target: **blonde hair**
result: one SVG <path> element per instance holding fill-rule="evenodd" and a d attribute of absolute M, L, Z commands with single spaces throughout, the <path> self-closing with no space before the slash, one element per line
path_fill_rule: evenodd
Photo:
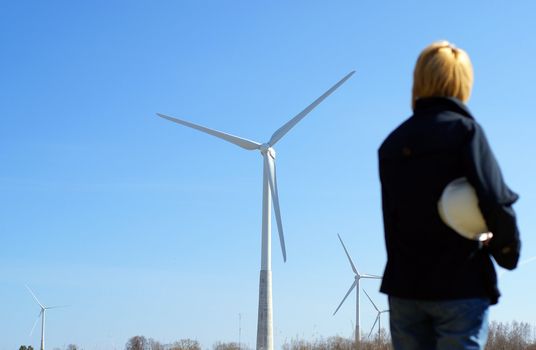
<path fill-rule="evenodd" d="M 415 103 L 417 99 L 425 97 L 454 97 L 464 102 L 467 102 L 471 93 L 473 82 L 473 68 L 469 57 L 465 51 L 456 47 L 447 41 L 439 41 L 433 43 L 424 49 L 419 56 L 414 71 L 414 77 L 412 95 L 412 107 L 415 108 Z"/>

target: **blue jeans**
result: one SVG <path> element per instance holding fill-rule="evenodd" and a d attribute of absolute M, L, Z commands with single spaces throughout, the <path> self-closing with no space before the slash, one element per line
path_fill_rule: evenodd
<path fill-rule="evenodd" d="M 400 298 L 389 296 L 390 310 L 390 330 L 394 349 L 407 350 L 415 350 L 419 349 L 426 350 L 483 350 L 487 339 L 488 331 L 488 318 L 489 300 L 485 298 L 461 299 L 442 301 L 426 301 Z"/>

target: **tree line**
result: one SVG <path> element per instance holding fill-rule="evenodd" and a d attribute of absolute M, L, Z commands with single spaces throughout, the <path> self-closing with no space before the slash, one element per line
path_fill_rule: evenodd
<path fill-rule="evenodd" d="M 151 338 L 146 338 L 143 336 L 134 336 L 128 340 L 125 346 L 125 350 L 202 350 L 201 345 L 197 340 L 193 340 L 188 338 L 179 340 L 171 344 L 163 344 Z M 239 344 L 234 342 L 218 342 L 213 345 L 213 350 L 252 350 L 243 344 Z"/>
<path fill-rule="evenodd" d="M 488 339 L 485 350 L 536 350 L 536 328 L 525 322 L 512 321 L 508 323 L 493 321 L 489 325 L 489 332 Z M 280 350 L 356 350 L 353 336 L 349 338 L 338 336 L 316 339 L 314 340 L 307 340 L 296 338 L 285 341 Z M 203 350 L 200 344 L 197 340 L 185 339 L 181 340 L 169 345 L 163 345 L 151 339 L 146 339 L 143 337 L 137 336 L 131 338 L 125 346 L 125 350 Z M 387 350 L 392 349 L 390 338 L 387 331 L 383 329 L 380 333 L 375 335 L 374 337 L 366 338 L 360 342 L 359 350 Z M 219 342 L 213 345 L 212 350 L 252 350 L 243 344 L 232 342 L 227 343 Z"/>
<path fill-rule="evenodd" d="M 492 321 L 489 325 L 489 335 L 485 350 L 536 350 L 536 328 L 525 322 L 512 321 L 507 323 Z M 285 341 L 281 349 L 286 350 L 357 350 L 352 337 L 348 338 L 337 336 L 308 340 L 296 338 Z M 199 341 L 187 338 L 176 341 L 170 344 L 163 344 L 156 340 L 139 335 L 131 337 L 126 343 L 123 350 L 203 350 Z M 388 350 L 392 348 L 388 332 L 382 329 L 380 333 L 370 338 L 366 338 L 360 343 L 359 350 Z M 218 342 L 212 345 L 212 350 L 252 350 L 249 346 L 235 342 Z M 84 350 L 73 344 L 69 344 L 64 350 Z M 32 346 L 21 345 L 19 350 L 35 350 Z"/>

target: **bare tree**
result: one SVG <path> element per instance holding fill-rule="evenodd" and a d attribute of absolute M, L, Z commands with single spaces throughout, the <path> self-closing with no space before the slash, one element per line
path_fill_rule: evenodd
<path fill-rule="evenodd" d="M 135 336 L 130 338 L 127 342 L 125 346 L 125 350 L 146 350 L 148 343 L 147 339 L 143 336 Z"/>
<path fill-rule="evenodd" d="M 149 338 L 147 341 L 147 349 L 150 350 L 164 350 L 164 346 L 159 342 L 153 339 L 154 338 Z"/>
<path fill-rule="evenodd" d="M 373 338 L 368 339 L 362 343 L 361 349 L 366 350 L 390 350 L 392 347 L 390 338 L 387 331 L 382 327 L 379 333 L 375 334 Z"/>
<path fill-rule="evenodd" d="M 213 350 L 248 350 L 248 347 L 243 344 L 240 344 L 240 348 L 238 343 L 236 342 L 218 342 L 213 345 Z"/>
<path fill-rule="evenodd" d="M 486 350 L 519 350 L 536 349 L 536 340 L 533 336 L 533 328 L 529 323 L 513 321 L 510 323 L 505 323 L 494 321 L 492 321 L 489 326 L 489 331 L 488 340 L 486 346 Z"/>
<path fill-rule="evenodd" d="M 75 344 L 69 344 L 68 346 L 67 344 L 66 350 L 78 350 L 78 346 Z"/>
<path fill-rule="evenodd" d="M 200 344 L 197 340 L 187 339 L 181 339 L 181 340 L 174 342 L 170 349 L 168 350 L 201 350 L 201 348 Z"/>
<path fill-rule="evenodd" d="M 326 346 L 327 346 L 332 350 L 348 350 L 353 349 L 354 341 L 349 339 L 338 336 L 332 336 L 334 337 L 329 337 L 326 341 Z"/>
<path fill-rule="evenodd" d="M 345 338 L 338 336 L 334 336 L 326 339 L 321 338 L 313 341 L 308 341 L 301 339 L 294 338 L 288 343 L 283 344 L 282 349 L 285 350 L 351 350 L 355 349 L 353 340 Z"/>

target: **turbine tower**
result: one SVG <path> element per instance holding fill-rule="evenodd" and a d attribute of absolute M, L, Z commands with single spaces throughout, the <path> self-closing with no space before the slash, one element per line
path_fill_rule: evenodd
<path fill-rule="evenodd" d="M 369 331 L 368 338 L 371 335 L 375 325 L 378 323 L 378 341 L 380 341 L 381 333 L 381 314 L 384 313 L 391 311 L 388 309 L 384 310 L 380 310 L 377 306 L 372 300 L 366 291 L 367 290 L 363 290 L 369 300 L 370 301 L 377 312 L 377 315 L 374 323 L 371 328 L 370 333 Z"/>
<path fill-rule="evenodd" d="M 262 208 L 262 231 L 261 266 L 259 284 L 258 324 L 257 333 L 257 350 L 273 350 L 273 330 L 271 252 L 271 206 L 274 210 L 284 262 L 286 262 L 286 252 L 278 194 L 275 162 L 276 154 L 273 146 L 283 137 L 300 121 L 319 104 L 352 76 L 356 71 L 352 71 L 343 78 L 301 112 L 277 130 L 273 134 L 268 142 L 263 144 L 212 129 L 182 120 L 158 113 L 158 116 L 171 121 L 203 132 L 227 141 L 247 150 L 259 150 L 263 158 L 263 185 Z"/>
<path fill-rule="evenodd" d="M 338 237 L 341 243 L 355 275 L 354 281 L 350 288 L 333 314 L 335 315 L 354 288 L 356 288 L 356 319 L 355 340 L 356 346 L 359 346 L 360 340 L 361 339 L 360 334 L 360 279 L 381 279 L 381 276 L 366 274 L 360 274 L 357 269 L 350 256 L 339 234 Z"/>
<path fill-rule="evenodd" d="M 41 317 L 41 339 L 40 350 L 44 350 L 45 348 L 45 322 L 46 310 L 63 307 L 65 306 L 50 306 L 48 307 L 43 305 L 38 299 L 30 288 L 26 285 L 26 287 L 40 308 L 40 312 L 37 317 L 31 330 L 30 335 L 34 333 L 33 332 L 35 328 L 40 317 Z"/>

